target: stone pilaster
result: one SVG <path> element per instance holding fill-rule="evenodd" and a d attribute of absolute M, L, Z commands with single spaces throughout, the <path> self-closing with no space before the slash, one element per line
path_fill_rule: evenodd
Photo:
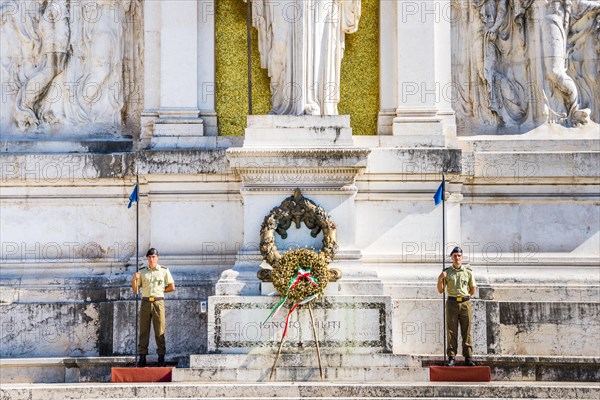
<path fill-rule="evenodd" d="M 198 3 L 183 0 L 174 0 L 167 2 L 161 2 L 160 15 L 160 64 L 161 68 L 160 93 L 160 106 L 158 110 L 158 117 L 154 122 L 154 131 L 151 143 L 151 148 L 190 148 L 197 147 L 201 142 L 203 134 L 203 123 L 198 105 Z"/>
<path fill-rule="evenodd" d="M 397 60 L 403 60 L 396 64 L 395 78 L 397 99 L 396 115 L 393 121 L 393 135 L 401 137 L 401 145 L 409 147 L 448 147 L 456 136 L 455 117 L 451 105 L 451 27 L 450 12 L 451 6 L 449 0 L 417 2 L 401 0 L 396 3 L 396 14 L 395 45 Z"/>
<path fill-rule="evenodd" d="M 204 136 L 216 136 L 218 132 L 217 123 L 217 116 L 215 106 L 216 99 L 215 68 L 215 0 L 199 0 L 198 5 L 198 51 L 197 55 L 198 61 L 198 106 L 201 118 L 203 122 Z"/>

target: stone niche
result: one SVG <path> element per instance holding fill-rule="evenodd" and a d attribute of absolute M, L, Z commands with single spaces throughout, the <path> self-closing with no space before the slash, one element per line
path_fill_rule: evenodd
<path fill-rule="evenodd" d="M 132 135 L 140 130 L 140 117 L 143 106 L 143 2 L 139 0 L 112 0 L 90 1 L 53 0 L 48 2 L 26 1 L 4 2 L 2 6 L 0 69 L 2 100 L 0 119 L 0 130 L 5 140 L 15 136 L 21 138 L 30 134 L 75 135 L 79 137 Z"/>

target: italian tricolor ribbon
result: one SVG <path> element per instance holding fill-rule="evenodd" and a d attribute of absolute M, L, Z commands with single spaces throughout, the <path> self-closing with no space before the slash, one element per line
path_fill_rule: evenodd
<path fill-rule="evenodd" d="M 271 311 L 271 312 L 264 322 L 265 323 L 279 311 L 288 298 L 290 291 L 294 289 L 298 283 L 305 279 L 312 285 L 318 288 L 319 286 L 318 280 L 314 277 L 309 269 L 304 269 L 298 266 L 297 271 L 289 281 L 285 296 L 279 301 Z M 286 316 L 284 330 L 282 336 L 282 340 L 284 339 L 287 333 L 288 325 L 290 316 L 296 309 L 300 305 L 308 303 L 316 298 L 318 294 L 314 294 L 294 304 Z"/>
<path fill-rule="evenodd" d="M 312 285 L 318 288 L 319 286 L 318 282 L 314 276 L 312 276 L 312 274 L 310 270 L 306 270 L 302 268 L 298 268 L 297 272 L 293 278 L 292 277 L 293 283 L 288 288 L 288 293 L 303 279 L 305 279 L 309 281 Z"/>
<path fill-rule="evenodd" d="M 317 297 L 316 293 L 303 300 L 297 303 L 295 303 L 288 313 L 286 317 L 284 329 L 281 340 L 283 341 L 287 333 L 288 327 L 289 319 L 291 315 L 299 305 L 302 305 L 307 303 L 311 301 Z"/>

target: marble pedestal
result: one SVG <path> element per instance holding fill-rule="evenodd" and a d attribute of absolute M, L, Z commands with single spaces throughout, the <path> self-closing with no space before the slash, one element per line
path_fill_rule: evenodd
<path fill-rule="evenodd" d="M 241 191 L 244 207 L 244 243 L 233 268 L 224 272 L 216 286 L 216 296 L 209 297 L 209 351 L 229 353 L 272 352 L 276 351 L 285 321 L 286 307 L 268 323 L 263 322 L 279 299 L 271 283 L 260 282 L 256 275 L 261 266 L 262 260 L 259 250 L 261 224 L 270 211 L 299 188 L 304 196 L 324 208 L 337 225 L 338 252 L 331 266 L 342 270 L 342 277 L 339 281 L 330 283 L 324 300 L 315 303 L 314 307 L 320 339 L 326 351 L 347 353 L 382 352 L 391 351 L 391 334 L 388 329 L 391 313 L 391 297 L 383 295 L 383 285 L 375 272 L 365 271 L 362 264 L 362 255 L 355 244 L 355 179 L 366 167 L 370 150 L 354 147 L 349 116 L 249 116 L 243 148 L 228 148 L 227 155 L 231 167 L 243 180 Z M 305 346 L 314 346 L 313 333 L 306 309 L 293 316 L 289 326 L 289 344 L 283 348 L 301 349 Z M 303 224 L 300 229 L 290 227 L 286 241 L 276 234 L 276 246 L 281 251 L 298 247 L 321 248 L 322 232 L 314 239 Z M 264 262 L 261 267 L 271 268 Z"/>

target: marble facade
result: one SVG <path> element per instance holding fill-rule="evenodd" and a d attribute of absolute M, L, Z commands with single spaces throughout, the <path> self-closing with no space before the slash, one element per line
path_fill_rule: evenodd
<path fill-rule="evenodd" d="M 135 268 L 135 210 L 125 207 L 137 173 L 140 179 L 140 254 L 151 245 L 161 250 L 161 262 L 171 268 L 178 287 L 167 303 L 169 355 L 203 354 L 222 350 L 215 339 L 215 306 L 231 303 L 271 304 L 270 288 L 255 277 L 261 260 L 258 250 L 260 220 L 297 187 L 329 211 L 339 226 L 341 252 L 334 264 L 345 274 L 329 294 L 334 302 L 349 297 L 368 296 L 384 306 L 386 339 L 374 350 L 399 354 L 441 354 L 441 299 L 434 288 L 444 253 L 459 243 L 479 285 L 475 307 L 475 355 L 532 355 L 599 356 L 600 342 L 600 137 L 597 68 L 599 1 L 574 1 L 571 9 L 561 1 L 380 1 L 380 108 L 377 131 L 370 136 L 352 136 L 348 116 L 249 116 L 246 137 L 218 136 L 214 96 L 201 96 L 203 83 L 215 81 L 214 1 L 0 1 L 2 13 L 2 101 L 0 151 L 0 354 L 1 358 L 133 355 L 135 300 L 128 283 Z M 442 245 L 441 207 L 434 207 L 432 197 L 445 170 L 447 245 Z M 236 334 L 256 339 L 257 310 L 251 315 L 231 316 Z M 557 30 L 566 33 L 566 41 L 553 47 L 547 43 Z M 73 94 L 52 102 L 54 91 Z M 307 237 L 300 230 L 293 239 L 304 244 Z M 252 347 L 232 346 L 235 352 L 252 352 Z M 371 337 L 373 332 L 359 324 L 354 327 Z"/>

